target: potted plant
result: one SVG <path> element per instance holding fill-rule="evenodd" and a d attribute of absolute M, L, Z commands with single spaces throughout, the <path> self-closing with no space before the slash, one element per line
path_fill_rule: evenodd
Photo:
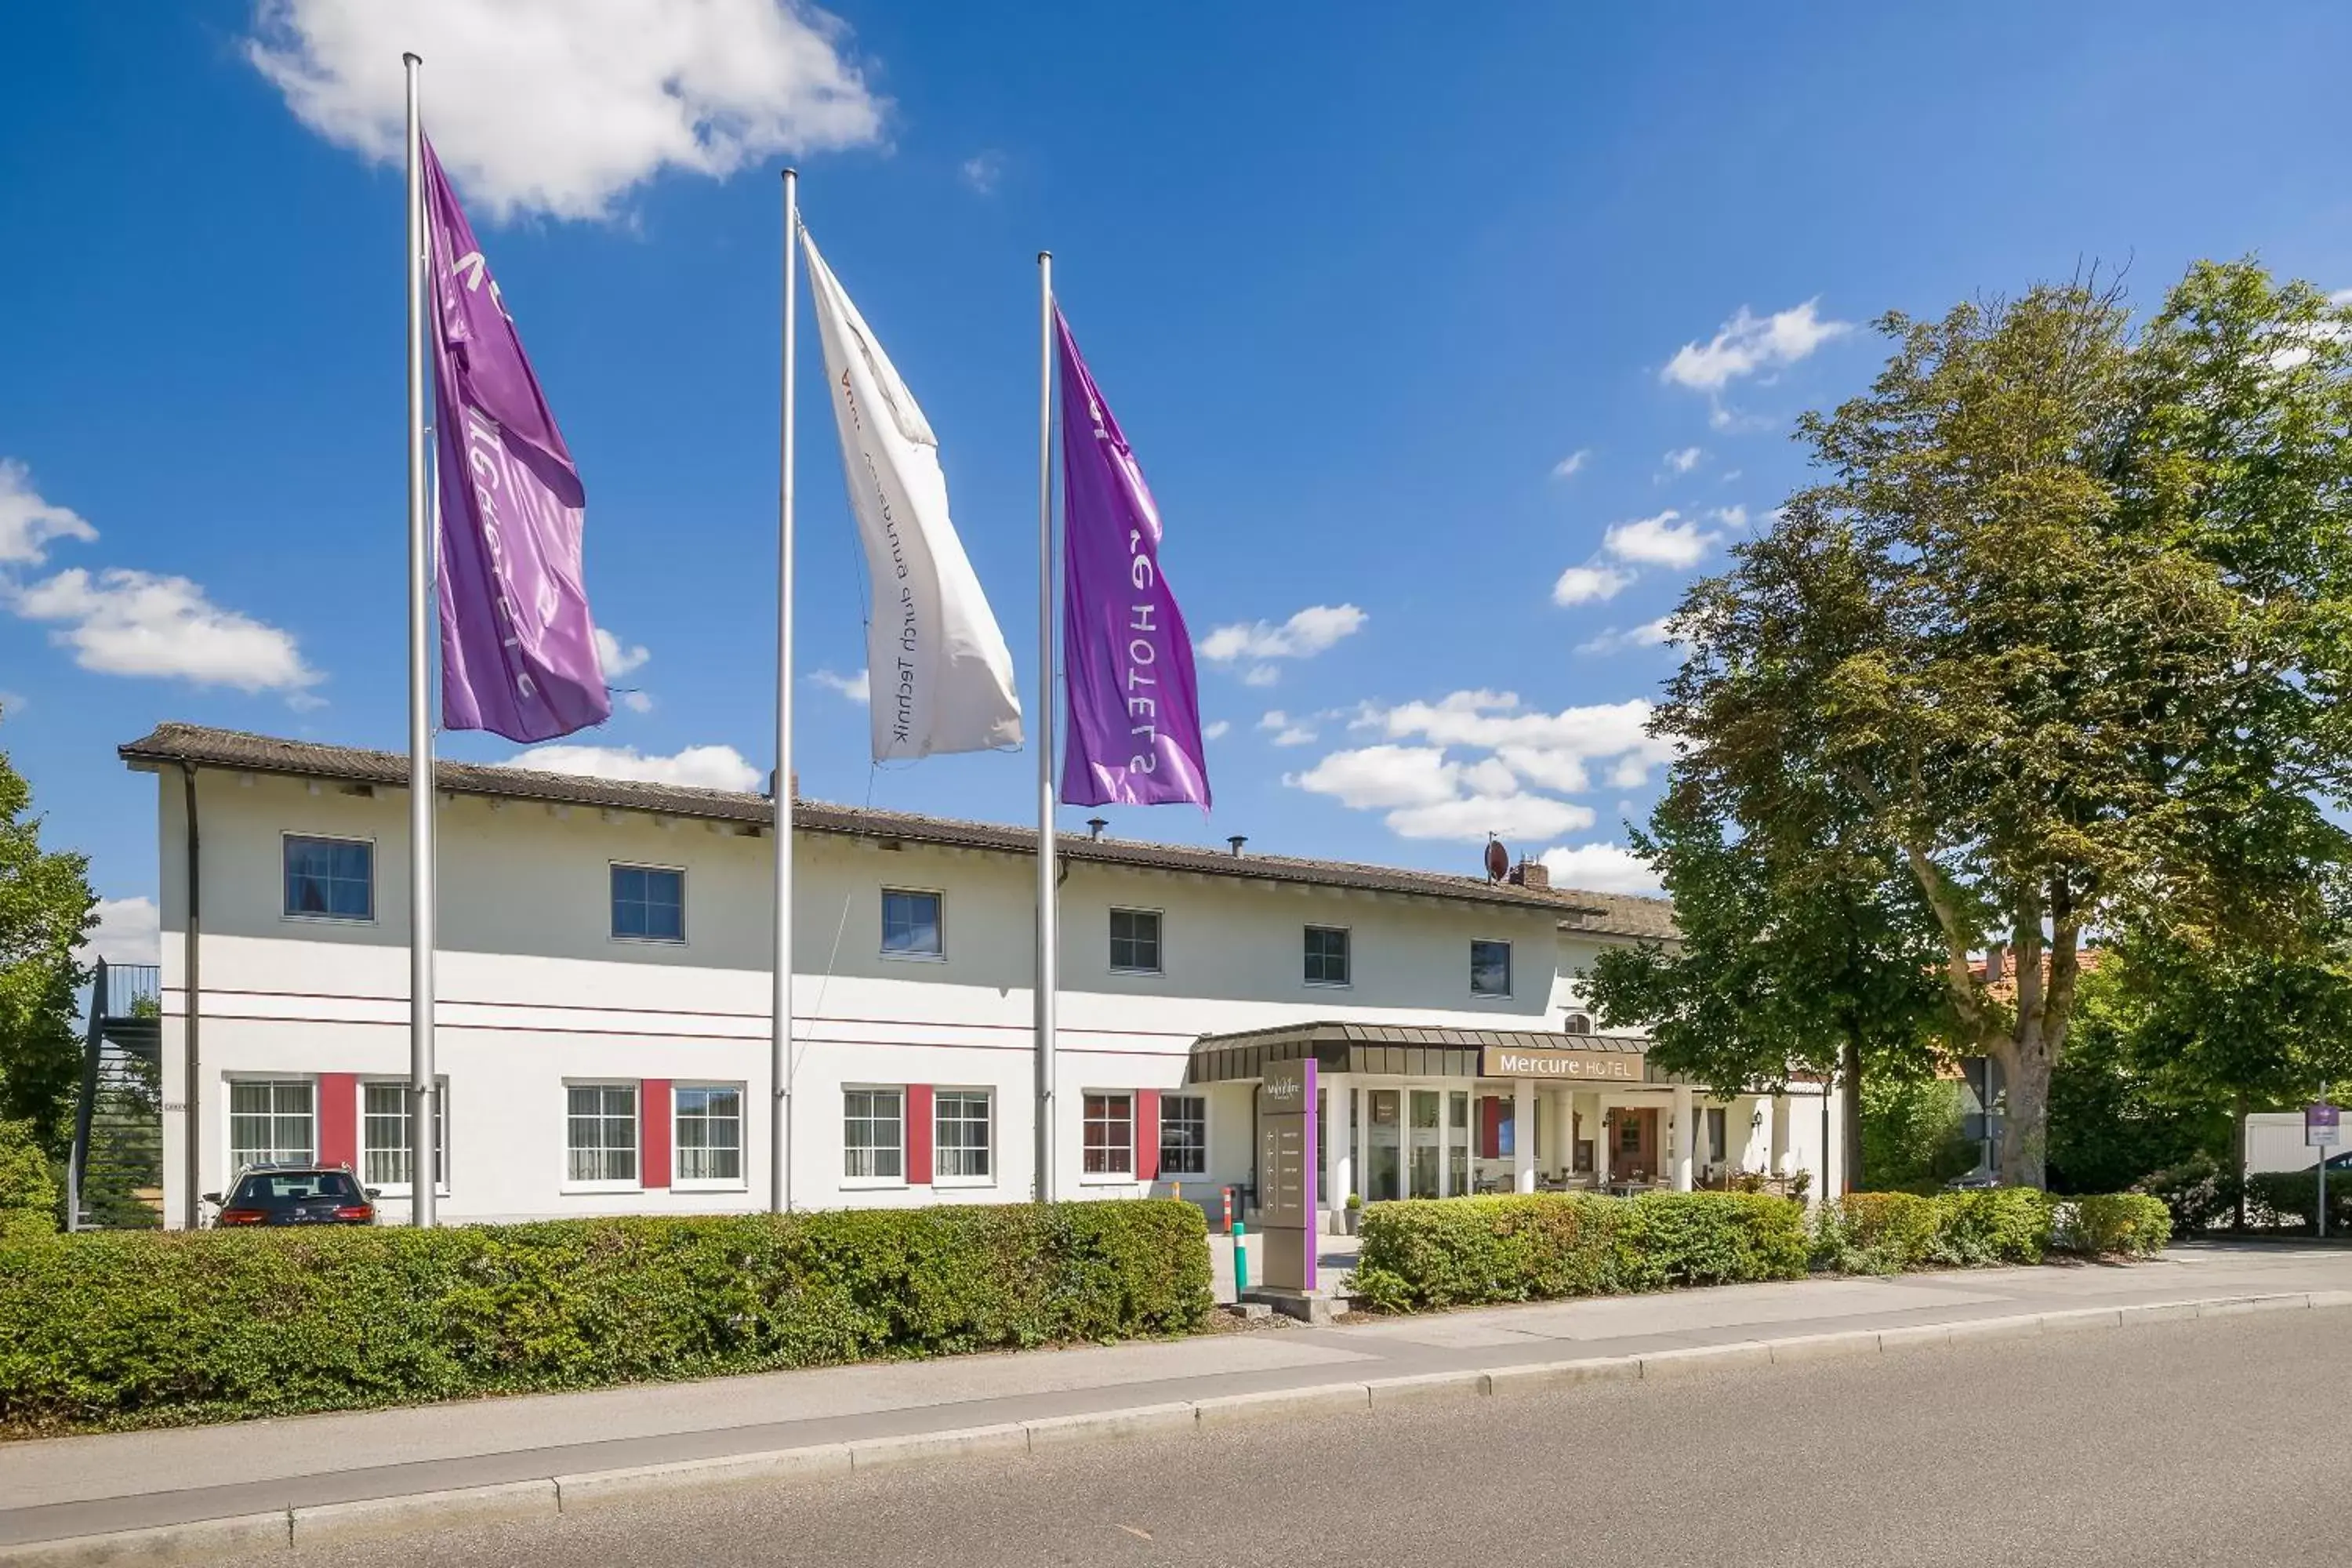
<path fill-rule="evenodd" d="M 1350 1192 L 1346 1199 L 1340 1216 L 1340 1234 L 1353 1236 L 1359 1234 L 1362 1207 L 1362 1200 L 1360 1193 Z"/>

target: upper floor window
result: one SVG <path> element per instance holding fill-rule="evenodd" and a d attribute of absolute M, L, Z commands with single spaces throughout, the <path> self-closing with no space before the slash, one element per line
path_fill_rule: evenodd
<path fill-rule="evenodd" d="M 369 841 L 288 835 L 284 839 L 284 913 L 289 917 L 365 921 L 373 920 L 373 844 Z"/>
<path fill-rule="evenodd" d="M 1118 973 L 1154 974 L 1161 973 L 1161 913 L 1156 910 L 1114 909 L 1109 911 L 1109 949 L 1111 971 Z"/>
<path fill-rule="evenodd" d="M 1348 986 L 1350 983 L 1350 932 L 1345 928 L 1307 926 L 1304 932 L 1304 978 L 1307 984 Z"/>
<path fill-rule="evenodd" d="M 1474 996 L 1508 997 L 1512 993 L 1512 946 L 1507 941 L 1473 941 L 1470 945 L 1470 989 Z"/>
<path fill-rule="evenodd" d="M 615 864 L 611 867 L 611 933 L 616 940 L 683 942 L 683 870 Z"/>
<path fill-rule="evenodd" d="M 887 889 L 882 892 L 882 953 L 894 956 L 943 957 L 942 897 L 939 892 Z"/>

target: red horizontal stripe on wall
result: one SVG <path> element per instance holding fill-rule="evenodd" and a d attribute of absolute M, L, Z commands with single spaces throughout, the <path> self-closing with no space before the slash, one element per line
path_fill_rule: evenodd
<path fill-rule="evenodd" d="M 672 1183 L 672 1079 L 641 1079 L 640 1111 L 641 1133 L 641 1184 L 644 1187 L 667 1189 Z"/>
<path fill-rule="evenodd" d="M 905 1095 L 906 1115 L 907 1180 L 913 1184 L 931 1184 L 934 1173 L 934 1086 L 919 1084 L 907 1086 Z"/>
<path fill-rule="evenodd" d="M 322 1164 L 348 1164 L 357 1169 L 359 1155 L 357 1144 L 357 1074 L 326 1073 L 318 1076 L 318 1155 Z"/>

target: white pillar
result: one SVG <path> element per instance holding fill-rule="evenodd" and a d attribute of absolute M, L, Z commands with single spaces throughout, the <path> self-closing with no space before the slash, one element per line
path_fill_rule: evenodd
<path fill-rule="evenodd" d="M 1594 1181 L 1597 1187 L 1606 1187 L 1610 1181 L 1613 1142 L 1612 1131 L 1606 1123 L 1612 1107 L 1607 1097 L 1597 1094 L 1593 1098 L 1595 1115 L 1594 1128 L 1595 1155 Z"/>
<path fill-rule="evenodd" d="M 1341 1213 L 1353 1181 L 1349 1146 L 1349 1114 L 1353 1097 L 1343 1075 L 1334 1075 L 1320 1083 L 1327 1106 L 1320 1173 L 1325 1208 L 1334 1216 Z"/>
<path fill-rule="evenodd" d="M 1510 1184 L 1514 1192 L 1534 1192 L 1536 1188 L 1536 1084 L 1530 1079 L 1521 1079 L 1511 1086 L 1510 1117 Z"/>
<path fill-rule="evenodd" d="M 1695 1132 L 1692 1089 L 1686 1086 L 1676 1086 L 1672 1092 L 1673 1191 L 1687 1193 L 1693 1189 Z"/>
<path fill-rule="evenodd" d="M 1351 1133 L 1345 1141 L 1349 1143 L 1350 1159 L 1350 1191 L 1360 1192 L 1368 1180 L 1369 1163 L 1367 1141 L 1369 1137 L 1369 1110 L 1366 1100 L 1366 1090 L 1359 1084 L 1350 1081 L 1349 1088 Z"/>
<path fill-rule="evenodd" d="M 1791 1113 L 1789 1096 L 1784 1092 L 1770 1097 L 1770 1110 L 1769 1173 L 1776 1178 L 1787 1176 L 1790 1140 Z"/>

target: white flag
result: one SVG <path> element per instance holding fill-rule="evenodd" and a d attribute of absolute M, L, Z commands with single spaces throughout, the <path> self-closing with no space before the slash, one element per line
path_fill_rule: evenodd
<path fill-rule="evenodd" d="M 878 762 L 1018 745 L 1024 735 L 1011 655 L 952 524 L 935 437 L 918 405 L 803 229 L 815 316 L 842 447 L 846 483 L 865 549 L 874 596 L 868 643 L 872 754 Z"/>

